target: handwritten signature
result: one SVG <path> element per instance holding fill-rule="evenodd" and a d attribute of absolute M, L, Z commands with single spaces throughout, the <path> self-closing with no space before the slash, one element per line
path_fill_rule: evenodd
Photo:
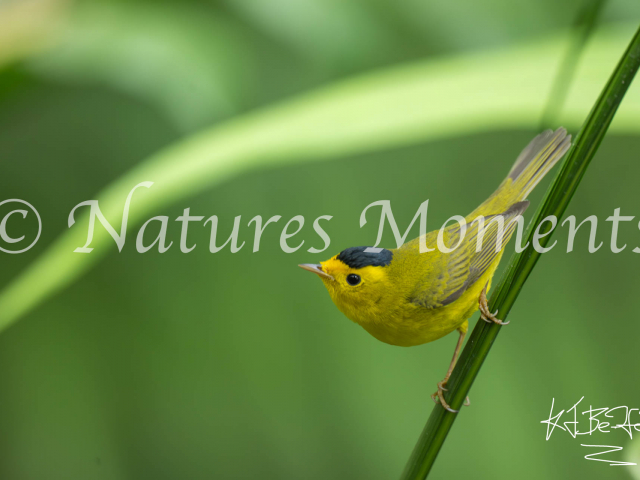
<path fill-rule="evenodd" d="M 574 439 L 581 435 L 591 435 L 596 432 L 608 433 L 616 429 L 622 429 L 633 439 L 633 432 L 640 432 L 640 423 L 632 423 L 632 416 L 634 421 L 640 421 L 640 409 L 625 406 L 597 408 L 590 406 L 588 410 L 580 412 L 581 415 L 588 415 L 588 419 L 584 417 L 578 417 L 578 405 L 584 400 L 584 396 L 568 410 L 562 410 L 554 414 L 555 399 L 552 399 L 551 409 L 548 419 L 540 422 L 547 425 L 546 440 L 548 441 L 556 428 L 569 433 Z M 622 446 L 602 445 L 594 445 L 580 444 L 585 447 L 609 449 L 585 455 L 584 459 L 606 462 L 611 466 L 630 465 L 638 465 L 633 463 L 594 457 L 623 450 Z M 571 420 L 560 423 L 562 415 L 568 416 Z"/>

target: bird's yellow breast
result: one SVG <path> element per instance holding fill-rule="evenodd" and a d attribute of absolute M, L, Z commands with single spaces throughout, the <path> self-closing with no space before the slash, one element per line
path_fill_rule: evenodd
<path fill-rule="evenodd" d="M 495 265 L 488 269 L 482 277 L 456 300 L 448 305 L 433 307 L 425 306 L 415 302 L 415 291 L 420 282 L 440 275 L 446 268 L 445 254 L 438 251 L 420 253 L 418 247 L 408 246 L 393 251 L 393 259 L 389 265 L 382 267 L 366 267 L 358 269 L 351 269 L 334 258 L 322 264 L 323 268 L 337 277 L 336 281 L 323 279 L 335 304 L 348 318 L 357 323 L 378 340 L 397 346 L 414 346 L 434 341 L 461 327 L 478 308 L 478 299 L 482 289 L 490 280 L 500 259 L 496 258 Z M 358 272 L 366 282 L 361 291 L 341 286 L 340 278 L 352 272 Z"/>

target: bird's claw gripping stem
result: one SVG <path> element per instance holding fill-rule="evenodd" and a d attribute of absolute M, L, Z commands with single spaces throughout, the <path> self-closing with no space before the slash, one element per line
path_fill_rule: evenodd
<path fill-rule="evenodd" d="M 504 326 L 510 323 L 510 321 L 505 322 L 497 318 L 498 310 L 494 313 L 489 312 L 488 303 L 486 295 L 487 291 L 487 284 L 483 289 L 479 298 L 479 308 L 481 312 L 481 317 L 485 322 L 489 323 L 493 323 Z"/>
<path fill-rule="evenodd" d="M 446 410 L 452 413 L 458 413 L 460 410 L 455 410 L 451 408 L 449 404 L 445 401 L 444 396 L 444 391 L 448 390 L 443 386 L 447 384 L 447 380 L 443 380 L 437 384 L 438 388 L 437 392 L 431 395 L 432 400 L 436 403 L 440 403 Z M 463 405 L 468 407 L 470 404 L 470 400 L 468 396 L 467 396 Z"/>
<path fill-rule="evenodd" d="M 430 396 L 435 403 L 440 403 L 446 410 L 452 413 L 458 413 L 459 411 L 451 408 L 449 404 L 445 401 L 444 394 L 447 390 L 445 387 L 455 365 L 465 335 L 466 330 L 462 332 L 455 350 L 453 358 L 446 376 L 443 381 L 439 382 L 437 391 Z M 488 323 L 494 323 L 500 325 L 505 325 L 509 324 L 509 321 L 504 322 L 496 317 L 498 311 L 492 314 L 489 310 L 486 294 L 488 285 L 486 283 L 479 297 L 479 308 L 481 312 L 481 318 Z M 464 403 L 465 406 L 470 406 L 470 401 L 468 396 L 467 396 Z"/>
<path fill-rule="evenodd" d="M 452 413 L 458 413 L 458 411 L 451 408 L 444 398 L 444 392 L 447 391 L 446 385 L 454 369 L 460 351 L 462 347 L 467 330 L 467 324 L 466 324 L 458 329 L 460 335 L 450 364 L 447 372 L 443 380 L 437 384 L 438 390 L 430 396 L 435 403 L 440 403 L 446 410 Z M 465 406 L 470 406 L 470 401 L 468 396 L 467 396 L 464 403 Z"/>

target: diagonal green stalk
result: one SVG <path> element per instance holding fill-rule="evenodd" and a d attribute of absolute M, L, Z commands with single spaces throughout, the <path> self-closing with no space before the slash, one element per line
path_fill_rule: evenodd
<path fill-rule="evenodd" d="M 605 0 L 585 0 L 583 5 L 575 22 L 567 51 L 556 76 L 541 121 L 541 130 L 552 127 L 562 109 L 578 65 L 580 59 L 587 43 L 596 25 Z"/>
<path fill-rule="evenodd" d="M 500 319 L 506 318 L 526 280 L 537 262 L 540 255 L 532 246 L 534 227 L 540 224 L 542 220 L 551 215 L 561 218 L 599 146 L 620 104 L 640 65 L 640 29 L 638 29 L 625 52 L 579 132 L 563 166 L 547 193 L 527 231 L 525 242 L 529 244 L 525 250 L 512 258 L 506 271 L 491 296 L 489 304 L 491 311 L 498 310 Z M 460 409 L 488 353 L 500 330 L 499 325 L 478 321 L 447 385 L 448 389 L 446 399 L 453 409 Z M 447 411 L 440 405 L 436 405 L 415 447 L 402 475 L 401 480 L 425 479 L 428 475 L 457 415 Z M 539 241 L 542 247 L 547 245 L 552 235 L 548 235 Z M 550 230 L 550 222 L 545 222 L 546 229 L 541 229 L 541 234 Z"/>

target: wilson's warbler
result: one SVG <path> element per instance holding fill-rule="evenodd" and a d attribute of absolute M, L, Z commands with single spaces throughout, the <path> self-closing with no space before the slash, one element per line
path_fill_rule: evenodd
<path fill-rule="evenodd" d="M 524 199 L 570 147 L 571 138 L 563 127 L 554 132 L 549 130 L 535 137 L 518 157 L 507 177 L 493 194 L 466 218 L 467 228 L 460 245 L 448 254 L 436 248 L 438 231 L 428 232 L 422 240 L 434 251 L 420 253 L 420 236 L 396 249 L 377 249 L 370 247 L 351 247 L 319 265 L 307 264 L 299 266 L 319 275 L 336 305 L 347 317 L 360 325 L 377 339 L 389 344 L 401 346 L 415 346 L 436 340 L 457 329 L 460 335 L 448 372 L 432 398 L 449 410 L 454 412 L 445 401 L 443 391 L 455 364 L 467 330 L 469 317 L 479 308 L 484 321 L 505 324 L 487 310 L 486 294 L 504 249 L 516 226 L 515 220 L 530 204 Z M 443 231 L 444 244 L 452 248 L 460 241 L 461 228 L 459 223 L 454 223 Z M 480 222 L 474 220 L 479 216 L 485 216 L 485 228 L 480 248 L 476 247 Z M 504 227 L 500 236 L 499 222 L 490 219 L 501 216 Z"/>

